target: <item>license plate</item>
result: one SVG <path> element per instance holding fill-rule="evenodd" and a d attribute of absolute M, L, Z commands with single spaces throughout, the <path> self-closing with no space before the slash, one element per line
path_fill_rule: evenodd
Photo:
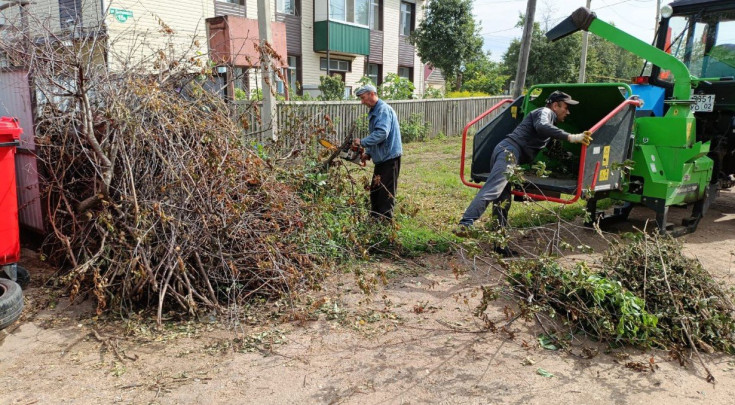
<path fill-rule="evenodd" d="M 697 94 L 692 96 L 694 102 L 695 102 L 692 106 L 692 111 L 697 112 L 712 112 L 713 110 L 715 99 L 715 95 Z"/>

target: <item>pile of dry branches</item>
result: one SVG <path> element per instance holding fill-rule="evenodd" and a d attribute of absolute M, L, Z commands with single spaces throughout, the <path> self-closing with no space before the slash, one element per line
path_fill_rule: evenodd
<path fill-rule="evenodd" d="M 22 41 L 26 45 L 13 48 L 11 41 L 0 44 L 16 60 L 29 67 L 39 95 L 37 134 L 39 169 L 42 173 L 42 192 L 50 233 L 43 246 L 49 259 L 68 270 L 60 279 L 70 290 L 72 298 L 92 292 L 98 301 L 98 312 L 143 307 L 157 308 L 159 323 L 164 310 L 194 313 L 201 307 L 217 308 L 242 302 L 248 298 L 281 296 L 311 285 L 319 276 L 311 258 L 289 238 L 302 227 L 303 202 L 288 186 L 277 180 L 270 165 L 242 143 L 242 125 L 231 118 L 227 103 L 211 89 L 215 83 L 206 62 L 188 53 L 174 59 L 168 52 L 154 52 L 149 58 L 113 71 L 101 60 L 100 35 L 63 43 L 49 30 L 44 41 Z"/>
<path fill-rule="evenodd" d="M 91 289 L 97 297 L 98 309 L 157 300 L 159 314 L 167 303 L 192 312 L 200 305 L 216 307 L 223 303 L 237 302 L 253 294 L 269 295 L 292 291 L 313 268 L 310 259 L 288 243 L 288 236 L 301 227 L 301 201 L 289 188 L 274 180 L 264 162 L 240 144 L 240 131 L 230 120 L 220 100 L 206 92 L 187 98 L 178 93 L 173 81 L 161 83 L 155 79 L 127 77 L 120 85 L 133 91 L 120 93 L 105 106 L 95 109 L 90 121 L 79 116 L 83 111 L 46 110 L 40 131 L 42 143 L 39 152 L 46 176 L 43 191 L 53 232 L 46 245 L 50 258 L 66 260 L 73 270 L 64 278 L 72 287 L 72 295 Z"/>

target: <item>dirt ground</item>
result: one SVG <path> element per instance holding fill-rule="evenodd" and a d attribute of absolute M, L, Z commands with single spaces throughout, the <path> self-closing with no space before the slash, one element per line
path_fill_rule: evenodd
<path fill-rule="evenodd" d="M 0 404 L 216 403 L 300 404 L 304 403 L 395 404 L 425 403 L 458 404 L 608 404 L 732 404 L 735 397 L 735 356 L 704 355 L 705 362 L 717 380 L 715 385 L 705 382 L 705 373 L 694 356 L 685 367 L 661 350 L 610 349 L 589 341 L 576 342 L 570 352 L 542 350 L 535 338 L 541 329 L 534 323 L 515 321 L 509 327 L 510 333 L 486 331 L 472 312 L 479 301 L 477 287 L 500 282 L 501 276 L 488 265 L 463 259 L 458 253 L 376 263 L 389 275 L 388 282 L 368 297 L 356 285 L 355 277 L 349 274 L 332 275 L 319 295 L 310 319 L 297 322 L 244 322 L 234 328 L 232 322 L 167 323 L 165 332 L 155 332 L 149 319 L 113 323 L 95 317 L 92 303 L 70 304 L 67 297 L 56 297 L 40 284 L 48 270 L 33 251 L 23 250 L 24 263 L 36 277 L 26 293 L 26 311 L 20 321 L 0 333 L 0 387 Z M 684 236 L 686 254 L 696 256 L 718 281 L 735 286 L 735 191 L 723 192 L 694 234 Z M 510 302 L 496 301 L 487 314 L 502 326 L 505 306 L 512 307 Z M 601 250 L 605 245 L 592 231 L 581 229 L 577 236 Z M 638 208 L 624 227 L 642 226 L 650 211 Z M 648 364 L 652 359 L 659 368 L 640 372 L 625 366 L 630 363 Z M 600 353 L 591 359 L 580 355 L 584 348 Z"/>

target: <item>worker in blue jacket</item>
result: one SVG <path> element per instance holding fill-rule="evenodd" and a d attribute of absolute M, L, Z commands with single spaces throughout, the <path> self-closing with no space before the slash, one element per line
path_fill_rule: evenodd
<path fill-rule="evenodd" d="M 390 220 L 393 216 L 402 151 L 402 143 L 399 122 L 395 111 L 386 103 L 378 98 L 376 86 L 368 84 L 357 89 L 355 93 L 360 99 L 362 104 L 366 105 L 369 109 L 369 135 L 361 139 L 357 138 L 353 140 L 353 145 L 364 147 L 367 155 L 374 161 L 374 170 L 372 182 L 370 188 L 371 216 Z"/>

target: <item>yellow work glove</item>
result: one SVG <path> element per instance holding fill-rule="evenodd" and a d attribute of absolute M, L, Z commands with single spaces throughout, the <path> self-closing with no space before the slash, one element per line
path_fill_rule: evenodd
<path fill-rule="evenodd" d="M 584 132 L 576 134 L 570 134 L 568 140 L 571 143 L 581 143 L 587 146 L 589 145 L 592 139 L 591 135 L 589 131 L 584 131 Z"/>

